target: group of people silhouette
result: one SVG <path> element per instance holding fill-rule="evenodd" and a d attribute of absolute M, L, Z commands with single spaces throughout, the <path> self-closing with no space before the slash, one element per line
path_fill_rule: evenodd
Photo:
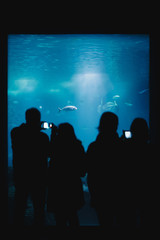
<path fill-rule="evenodd" d="M 45 221 L 46 203 L 47 205 L 47 211 L 55 214 L 56 226 L 68 226 L 76 227 L 80 225 L 77 212 L 84 206 L 85 202 L 82 182 L 81 177 L 86 176 L 90 195 L 90 204 L 96 211 L 100 226 L 105 227 L 112 227 L 114 222 L 121 227 L 136 227 L 137 221 L 137 215 L 142 226 L 147 224 L 149 184 L 148 171 L 149 167 L 145 158 L 149 153 L 149 131 L 147 123 L 143 118 L 136 118 L 132 123 L 130 128 L 132 135 L 131 139 L 127 139 L 123 136 L 119 137 L 117 132 L 118 122 L 118 116 L 111 112 L 104 112 L 100 119 L 98 130 L 98 135 L 95 141 L 90 144 L 86 152 L 85 151 L 81 141 L 77 139 L 73 127 L 68 123 L 62 123 L 57 128 L 54 124 L 51 131 L 51 138 L 41 130 L 41 115 L 38 109 L 34 108 L 29 108 L 25 114 L 26 122 L 18 127 L 12 129 L 11 135 L 13 154 L 13 160 L 15 191 L 14 223 L 20 225 L 24 224 L 25 211 L 28 197 L 30 193 L 32 199 L 34 211 L 34 221 L 35 225 L 43 225 Z"/>

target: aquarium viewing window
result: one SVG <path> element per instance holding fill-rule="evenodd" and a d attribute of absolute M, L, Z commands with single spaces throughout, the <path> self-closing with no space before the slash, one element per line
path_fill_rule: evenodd
<path fill-rule="evenodd" d="M 86 149 L 91 142 L 96 139 L 98 125 L 101 114 L 105 111 L 111 111 L 117 114 L 119 121 L 118 132 L 121 136 L 123 129 L 129 129 L 132 121 L 136 117 L 144 117 L 149 124 L 149 55 L 150 50 L 149 39 L 149 35 L 131 34 L 48 34 L 10 34 L 8 37 L 8 135 L 8 165 L 12 166 L 12 157 L 10 132 L 13 127 L 18 126 L 25 121 L 25 112 L 27 108 L 35 107 L 40 110 L 42 120 L 53 123 L 57 125 L 63 122 L 68 122 L 72 124 L 78 137 Z M 46 129 L 46 133 L 50 136 L 50 129 Z"/>

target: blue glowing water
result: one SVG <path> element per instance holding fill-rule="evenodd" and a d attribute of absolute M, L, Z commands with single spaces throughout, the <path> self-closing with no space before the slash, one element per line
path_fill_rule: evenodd
<path fill-rule="evenodd" d="M 27 108 L 34 107 L 38 108 L 41 112 L 42 119 L 57 124 L 64 122 L 68 122 L 72 124 L 75 130 L 76 135 L 82 142 L 86 150 L 91 141 L 95 140 L 100 117 L 103 112 L 109 110 L 115 112 L 119 118 L 119 123 L 118 132 L 120 136 L 123 129 L 129 129 L 132 121 L 135 117 L 144 117 L 149 124 L 149 35 L 131 35 L 121 34 L 103 35 L 99 34 L 95 35 L 85 34 L 45 35 L 16 35 L 9 35 L 8 40 L 8 145 L 9 167 L 12 163 L 12 156 L 10 134 L 11 129 L 25 121 L 25 112 Z M 58 111 L 58 107 L 62 108 L 68 105 L 72 105 L 78 108 L 74 111 Z M 46 130 L 46 133 L 50 134 L 50 130 Z"/>

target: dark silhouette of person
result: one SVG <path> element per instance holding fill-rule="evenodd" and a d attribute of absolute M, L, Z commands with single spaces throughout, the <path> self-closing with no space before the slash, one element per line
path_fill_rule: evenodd
<path fill-rule="evenodd" d="M 128 220 L 132 225 L 142 227 L 146 227 L 147 222 L 149 218 L 149 215 L 147 217 L 147 212 L 149 213 L 149 208 L 150 188 L 152 182 L 151 175 L 150 149 L 149 136 L 149 130 L 148 125 L 145 119 L 141 118 L 135 118 L 132 123 L 130 129 L 132 136 L 131 138 L 126 140 L 126 151 L 129 151 L 130 173 L 128 179 L 128 183 L 130 183 L 130 198 L 128 202 L 130 202 L 130 206 L 126 210 L 130 215 Z"/>
<path fill-rule="evenodd" d="M 34 223 L 37 225 L 44 224 L 44 210 L 45 204 L 46 186 L 48 157 L 49 145 L 49 139 L 47 135 L 41 131 L 41 121 L 40 123 L 41 116 L 40 112 L 35 108 L 30 108 L 25 112 L 26 123 L 24 123 L 18 127 L 13 128 L 11 132 L 11 136 L 13 153 L 13 166 L 14 170 L 15 190 L 15 210 L 14 223 L 19 224 L 24 224 L 24 218 L 27 200 L 30 194 L 33 202 L 34 212 Z"/>
<path fill-rule="evenodd" d="M 81 142 L 76 137 L 73 127 L 68 123 L 62 123 L 56 129 L 55 126 L 52 130 L 51 143 L 51 148 L 52 156 L 50 161 L 49 170 L 48 196 L 48 201 L 47 207 L 48 211 L 54 213 L 56 222 L 56 226 L 65 227 L 68 223 L 70 227 L 79 227 L 79 221 L 77 211 L 83 206 L 84 202 L 83 190 L 82 185 L 81 178 L 85 173 L 85 169 L 84 165 L 85 161 L 85 154 L 84 149 Z"/>
<path fill-rule="evenodd" d="M 104 227 L 112 227 L 114 220 L 114 215 L 116 217 L 118 213 L 118 209 L 120 204 L 119 200 L 120 196 L 120 183 L 119 185 L 120 177 L 120 166 L 119 162 L 121 158 L 120 156 L 121 142 L 117 133 L 118 119 L 117 115 L 111 112 L 104 112 L 101 117 L 98 129 L 99 133 L 95 141 L 90 144 L 87 151 L 87 170 L 88 174 L 87 179 L 89 189 L 91 198 L 91 206 L 95 208 L 99 222 L 100 226 Z"/>

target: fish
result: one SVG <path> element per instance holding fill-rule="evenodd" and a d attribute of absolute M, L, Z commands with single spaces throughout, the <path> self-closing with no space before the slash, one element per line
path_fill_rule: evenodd
<path fill-rule="evenodd" d="M 139 94 L 142 94 L 150 90 L 148 88 L 140 91 L 139 90 Z"/>
<path fill-rule="evenodd" d="M 77 107 L 75 106 L 68 105 L 70 106 L 66 106 L 62 108 L 58 107 L 59 112 L 62 111 L 73 111 L 77 110 Z"/>
<path fill-rule="evenodd" d="M 111 98 L 113 99 L 117 99 L 120 98 L 120 95 L 115 95 Z"/>
<path fill-rule="evenodd" d="M 114 102 L 107 102 L 107 103 L 103 105 L 103 109 L 106 111 L 110 111 L 117 107 L 118 107 L 118 105 L 116 101 L 112 101 Z"/>
<path fill-rule="evenodd" d="M 124 104 L 130 107 L 134 106 L 133 105 L 133 104 L 129 102 L 125 102 Z"/>
<path fill-rule="evenodd" d="M 143 43 L 145 41 L 136 41 L 135 44 Z"/>
<path fill-rule="evenodd" d="M 118 105 L 116 101 L 115 100 L 113 101 L 105 102 L 107 103 L 103 104 L 103 99 L 101 99 L 101 103 L 102 104 L 98 105 L 97 110 L 97 112 L 101 114 L 102 112 L 107 111 L 117 111 L 118 109 Z"/>

